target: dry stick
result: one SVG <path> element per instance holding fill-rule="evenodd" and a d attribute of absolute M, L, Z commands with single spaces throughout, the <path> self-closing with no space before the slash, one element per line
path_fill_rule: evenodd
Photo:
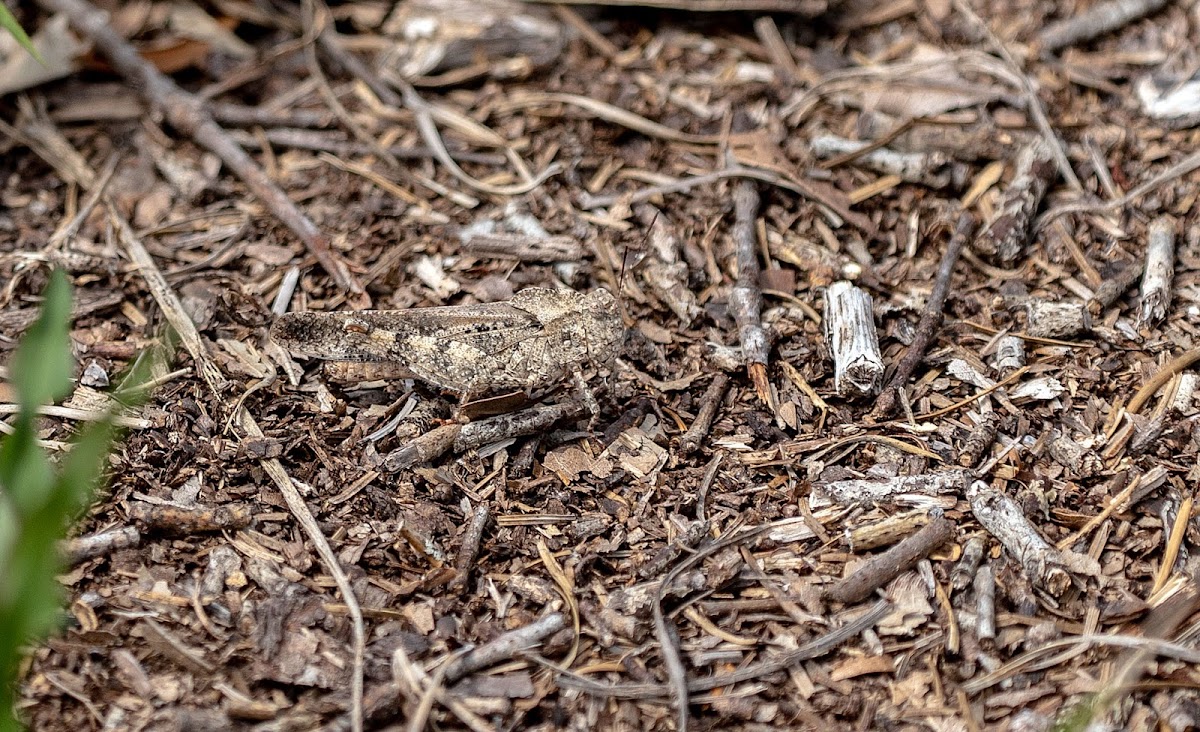
<path fill-rule="evenodd" d="M 962 555 L 958 563 L 951 572 L 950 578 L 952 588 L 956 591 L 960 591 L 966 588 L 972 581 L 983 559 L 985 546 L 984 535 L 976 533 L 970 537 L 964 547 Z"/>
<path fill-rule="evenodd" d="M 129 518 L 144 526 L 149 531 L 171 535 L 188 535 L 196 533 L 244 529 L 252 524 L 253 514 L 249 504 L 239 503 L 212 505 L 181 506 L 170 504 L 158 505 L 138 502 L 129 504 L 128 511 Z"/>
<path fill-rule="evenodd" d="M 984 529 L 994 536 L 1021 565 L 1029 579 L 1055 597 L 1059 597 L 1071 586 L 1071 576 L 1065 568 L 1061 552 L 1046 541 L 1024 514 L 1019 505 L 1012 499 L 983 481 L 975 481 L 966 493 L 976 519 Z"/>
<path fill-rule="evenodd" d="M 488 643 L 473 649 L 448 664 L 445 673 L 446 683 L 451 684 L 474 672 L 513 658 L 537 645 L 550 636 L 567 627 L 566 617 L 561 613 L 555 612 L 520 628 L 504 633 Z"/>
<path fill-rule="evenodd" d="M 996 586 L 994 574 L 990 565 L 986 565 L 980 569 L 974 578 L 973 583 L 976 596 L 976 611 L 977 615 L 976 636 L 981 640 L 992 640 L 996 638 L 995 607 L 995 592 Z"/>
<path fill-rule="evenodd" d="M 878 343 L 878 332 L 875 324 L 871 297 L 867 292 L 848 281 L 838 281 L 827 287 L 824 297 L 825 302 L 822 323 L 835 367 L 834 378 L 836 391 L 843 396 L 863 396 L 876 394 L 884 372 L 884 366 Z"/>
<path fill-rule="evenodd" d="M 758 245 L 755 222 L 760 204 L 760 197 L 755 184 L 749 181 L 739 181 L 734 192 L 735 218 L 732 235 L 736 251 L 737 279 L 729 297 L 729 308 L 737 324 L 744 362 L 759 399 L 770 408 L 774 409 L 767 373 L 770 346 L 761 323 L 762 293 L 759 283 L 760 269 L 757 257 Z"/>
<path fill-rule="evenodd" d="M 339 287 L 348 292 L 350 301 L 361 308 L 370 304 L 364 289 L 343 260 L 331 250 L 329 240 L 316 226 L 214 120 L 206 110 L 203 102 L 179 87 L 138 54 L 136 50 L 108 25 L 108 15 L 84 0 L 38 0 L 48 11 L 65 13 L 74 27 L 91 40 L 113 65 L 143 96 L 150 105 L 162 113 L 170 124 L 222 159 L 226 166 L 238 176 L 273 215 L 295 233 Z"/>
<path fill-rule="evenodd" d="M 1014 177 L 1004 192 L 994 212 L 973 242 L 973 251 L 1009 264 L 1016 260 L 1033 236 L 1032 228 L 1037 211 L 1054 176 L 1056 169 L 1048 146 L 1038 138 L 1019 151 L 1014 166 Z"/>
<path fill-rule="evenodd" d="M 1171 301 L 1171 289 L 1174 272 L 1175 246 L 1175 222 L 1170 216 L 1163 216 L 1152 221 L 1149 226 L 1143 280 L 1141 286 L 1141 301 L 1139 315 L 1139 325 L 1155 325 L 1164 318 Z"/>
<path fill-rule="evenodd" d="M 465 530 L 455 563 L 458 574 L 451 583 L 450 587 L 461 591 L 467 584 L 471 569 L 474 564 L 479 553 L 484 532 L 491 517 L 489 505 L 481 502 L 475 509 Z"/>
<path fill-rule="evenodd" d="M 1038 39 L 1041 50 L 1048 52 L 1053 52 L 1080 42 L 1087 41 L 1120 28 L 1137 19 L 1158 11 L 1167 5 L 1171 0 L 1111 0 L 1096 4 L 1080 15 L 1053 23 L 1042 31 Z"/>
<path fill-rule="evenodd" d="M 954 524 L 943 516 L 934 519 L 914 534 L 884 552 L 868 560 L 850 575 L 837 582 L 827 593 L 826 597 L 833 601 L 846 604 L 856 603 L 866 598 L 875 590 L 913 567 L 933 550 L 952 538 L 954 534 Z"/>
<path fill-rule="evenodd" d="M 964 442 L 962 449 L 958 457 L 958 463 L 964 467 L 972 467 L 979 462 L 984 453 L 990 449 L 997 436 L 999 418 L 995 412 L 990 412 L 982 417 L 980 421 L 970 433 Z"/>
<path fill-rule="evenodd" d="M 919 322 L 912 342 L 899 363 L 890 381 L 876 400 L 872 415 L 876 419 L 887 417 L 896 408 L 899 389 L 905 385 L 923 358 L 943 320 L 943 307 L 948 294 L 953 270 L 965 243 L 971 234 L 974 223 L 972 215 L 964 211 L 960 216 L 953 234 L 940 261 L 933 287 Z"/>
<path fill-rule="evenodd" d="M 709 433 L 716 414 L 723 400 L 731 379 L 725 373 L 717 373 L 701 399 L 701 405 L 696 417 L 683 435 L 679 438 L 677 451 L 680 456 L 686 456 L 698 450 L 701 443 Z"/>
<path fill-rule="evenodd" d="M 134 527 L 124 527 L 86 536 L 69 539 L 60 543 L 60 551 L 70 566 L 90 558 L 112 553 L 117 550 L 138 545 L 141 539 L 139 531 Z"/>
<path fill-rule="evenodd" d="M 449 451 L 462 430 L 462 425 L 456 422 L 450 422 L 422 434 L 387 455 L 382 464 L 383 469 L 389 472 L 399 472 L 415 465 L 428 463 Z"/>
<path fill-rule="evenodd" d="M 1200 361 L 1200 347 L 1185 352 L 1165 365 L 1144 385 L 1135 394 L 1125 409 L 1128 414 L 1136 414 L 1155 393 L 1169 382 L 1175 376 Z"/>

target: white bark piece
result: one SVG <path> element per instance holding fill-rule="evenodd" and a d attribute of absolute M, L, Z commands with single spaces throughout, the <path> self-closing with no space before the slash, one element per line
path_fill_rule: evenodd
<path fill-rule="evenodd" d="M 1056 597 L 1060 596 L 1071 586 L 1071 576 L 1067 571 L 1061 553 L 1047 542 L 1027 518 L 1014 500 L 983 481 L 975 481 L 966 492 L 974 515 L 982 527 L 998 540 L 1021 565 L 1031 581 Z"/>
<path fill-rule="evenodd" d="M 1163 216 L 1152 221 L 1149 226 L 1145 266 L 1141 287 L 1141 305 L 1139 316 L 1139 325 L 1155 325 L 1164 318 L 1171 301 L 1171 287 L 1174 274 L 1175 244 L 1175 223 L 1172 218 Z"/>
<path fill-rule="evenodd" d="M 1195 372 L 1188 371 L 1181 374 L 1177 391 L 1171 403 L 1171 409 L 1181 416 L 1188 417 L 1197 413 L 1196 400 L 1197 387 L 1200 380 Z"/>
<path fill-rule="evenodd" d="M 951 469 L 932 473 L 896 477 L 884 480 L 857 479 L 837 481 L 814 486 L 814 494 L 811 505 L 816 508 L 831 504 L 844 507 L 857 506 L 869 506 L 879 503 L 916 506 L 930 508 L 940 506 L 945 507 L 942 499 L 949 497 L 951 507 L 964 490 L 972 475 L 970 471 L 963 469 Z"/>
<path fill-rule="evenodd" d="M 1026 305 L 1027 315 L 1027 331 L 1030 336 L 1051 339 L 1069 338 L 1091 329 L 1091 319 L 1085 303 L 1081 301 L 1056 302 L 1041 300 L 1033 300 Z"/>
<path fill-rule="evenodd" d="M 841 281 L 828 286 L 825 295 L 825 317 L 826 333 L 835 364 L 835 388 L 841 396 L 871 395 L 878 392 L 884 369 L 878 343 L 878 334 L 875 326 L 870 295 L 848 281 Z"/>
<path fill-rule="evenodd" d="M 1024 366 L 1026 362 L 1025 340 L 1016 335 L 1007 335 L 1000 338 L 997 344 L 995 354 L 995 367 L 1000 374 L 1005 377 Z"/>

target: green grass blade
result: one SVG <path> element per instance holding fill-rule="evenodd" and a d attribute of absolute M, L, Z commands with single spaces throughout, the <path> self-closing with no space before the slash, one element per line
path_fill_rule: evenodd
<path fill-rule="evenodd" d="M 14 16 L 4 3 L 0 1 L 0 27 L 10 32 L 19 44 L 35 59 L 45 66 L 45 62 L 34 46 L 31 40 Z"/>

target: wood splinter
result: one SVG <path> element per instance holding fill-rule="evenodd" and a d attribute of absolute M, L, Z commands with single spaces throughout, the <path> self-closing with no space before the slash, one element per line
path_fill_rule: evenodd
<path fill-rule="evenodd" d="M 1141 288 L 1141 304 L 1138 321 L 1141 326 L 1155 325 L 1164 318 L 1171 301 L 1171 287 L 1174 274 L 1175 244 L 1175 221 L 1169 217 L 1160 217 L 1151 222 L 1148 233 L 1145 266 Z"/>
<path fill-rule="evenodd" d="M 848 604 L 858 602 L 868 597 L 872 592 L 914 566 L 935 549 L 951 539 L 954 534 L 954 524 L 943 516 L 938 516 L 914 534 L 883 553 L 868 560 L 851 574 L 838 582 L 828 591 L 827 598 L 833 601 Z"/>
<path fill-rule="evenodd" d="M 838 281 L 826 289 L 824 317 L 827 337 L 835 364 L 835 388 L 840 396 L 870 396 L 878 391 L 884 369 L 873 314 L 871 296 L 848 281 Z"/>
<path fill-rule="evenodd" d="M 997 205 L 994 213 L 974 240 L 973 247 L 979 254 L 995 259 L 1004 264 L 1008 264 L 1016 260 L 1030 239 L 1034 217 L 1050 182 L 1058 174 L 1051 149 L 1039 138 L 1021 150 L 1016 160 L 1014 177 Z"/>
<path fill-rule="evenodd" d="M 757 256 L 757 235 L 755 229 L 755 220 L 760 204 L 760 194 L 752 181 L 740 181 L 734 191 L 735 218 L 732 235 L 736 251 L 737 279 L 729 297 L 729 308 L 738 326 L 740 344 L 748 374 L 759 398 L 765 405 L 772 406 L 770 386 L 767 377 L 769 342 L 761 321 L 763 297 L 758 283 L 760 272 Z"/>

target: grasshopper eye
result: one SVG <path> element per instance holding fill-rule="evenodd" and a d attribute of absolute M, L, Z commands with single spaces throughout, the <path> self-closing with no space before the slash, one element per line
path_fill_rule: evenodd
<path fill-rule="evenodd" d="M 347 320 L 344 325 L 343 328 L 346 333 L 366 335 L 370 333 L 373 329 L 369 323 L 361 320 Z"/>

